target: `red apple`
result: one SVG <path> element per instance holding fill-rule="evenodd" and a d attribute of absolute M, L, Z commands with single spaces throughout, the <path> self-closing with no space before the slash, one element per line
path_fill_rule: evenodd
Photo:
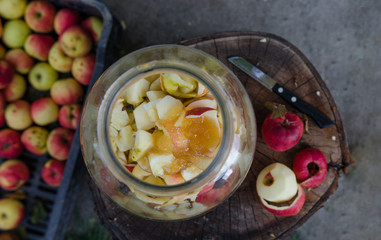
<path fill-rule="evenodd" d="M 49 132 L 47 129 L 37 126 L 33 126 L 23 131 L 21 137 L 21 141 L 26 149 L 30 152 L 36 155 L 42 155 L 46 153 L 47 151 L 47 140 Z"/>
<path fill-rule="evenodd" d="M 7 160 L 0 165 L 0 187 L 8 191 L 12 191 L 16 190 L 26 183 L 25 182 L 29 179 L 29 170 L 26 164 L 23 162 L 19 160 L 13 159 L 9 159 L 11 160 Z"/>
<path fill-rule="evenodd" d="M 50 35 L 36 34 L 32 34 L 27 37 L 24 46 L 25 51 L 31 56 L 41 61 L 47 61 L 50 49 L 53 45 L 55 43 L 55 39 L 51 36 Z"/>
<path fill-rule="evenodd" d="M 59 35 L 62 33 L 69 27 L 80 23 L 82 18 L 80 13 L 78 11 L 71 9 L 64 8 L 60 10 L 59 10 L 56 15 L 54 21 L 54 28 L 55 32 Z"/>
<path fill-rule="evenodd" d="M 50 133 L 47 140 L 47 145 L 48 153 L 54 158 L 58 160 L 66 160 L 68 157 L 70 150 L 71 144 L 73 140 L 74 136 L 74 132 L 71 130 L 66 128 L 60 127 L 58 127 L 50 132 Z"/>
<path fill-rule="evenodd" d="M 0 91 L 0 127 L 4 126 L 5 124 L 5 105 L 6 105 L 5 101 L 5 97 L 3 93 L 3 92 Z"/>
<path fill-rule="evenodd" d="M 11 81 L 14 73 L 14 68 L 12 64 L 4 60 L 0 60 L 0 89 L 4 89 Z"/>
<path fill-rule="evenodd" d="M 19 226 L 23 219 L 25 215 L 25 209 L 23 204 L 19 201 L 15 199 L 9 198 L 3 198 L 1 199 L 0 200 L 0 230 L 5 231 L 14 229 Z"/>
<path fill-rule="evenodd" d="M 90 54 L 88 55 L 83 57 L 79 57 L 74 59 L 71 71 L 75 79 L 79 82 L 84 85 L 88 85 L 90 84 L 93 72 L 95 66 L 96 58 L 94 54 Z"/>
<path fill-rule="evenodd" d="M 31 29 L 36 32 L 43 33 L 48 33 L 52 31 L 53 30 L 54 20 L 56 12 L 55 6 L 49 2 L 47 1 L 31 1 L 27 6 L 24 17 L 26 22 Z"/>
<path fill-rule="evenodd" d="M 327 162 L 325 157 L 323 153 L 317 149 L 309 148 L 301 151 L 295 156 L 293 164 L 293 170 L 298 180 L 302 182 L 301 185 L 307 188 L 312 188 L 316 187 L 321 184 L 325 177 L 327 170 Z"/>
<path fill-rule="evenodd" d="M 299 141 L 303 135 L 304 127 L 303 121 L 295 114 L 288 112 L 282 117 L 278 117 L 272 118 L 272 114 L 269 114 L 264 121 L 262 128 L 262 135 L 263 139 L 268 146 L 272 149 L 276 151 L 285 151 L 295 146 Z"/>
<path fill-rule="evenodd" d="M 58 119 L 61 126 L 71 129 L 76 129 L 79 123 L 80 118 L 81 114 L 81 105 L 79 104 L 68 104 L 70 105 L 66 105 L 62 106 L 59 112 L 59 116 Z"/>
<path fill-rule="evenodd" d="M 86 55 L 91 51 L 93 42 L 91 37 L 89 33 L 82 27 L 79 25 L 73 25 L 65 30 L 59 37 L 59 42 L 61 47 L 65 54 L 73 58 L 85 56 Z"/>
<path fill-rule="evenodd" d="M 21 137 L 19 132 L 9 129 L 4 129 L 0 130 L 0 157 L 7 158 L 14 158 L 19 156 L 23 150 L 23 145 L 21 141 Z"/>
<path fill-rule="evenodd" d="M 90 33 L 92 37 L 94 42 L 98 42 L 99 41 L 103 26 L 103 23 L 101 19 L 97 17 L 93 16 L 91 16 L 87 18 L 82 22 L 82 26 Z"/>
<path fill-rule="evenodd" d="M 14 74 L 12 79 L 10 83 L 8 84 L 4 90 L 4 94 L 6 101 L 10 102 L 13 101 L 20 99 L 23 97 L 27 89 L 27 85 L 26 81 L 23 76 L 18 74 Z"/>
<path fill-rule="evenodd" d="M 27 54 L 23 49 L 18 48 L 16 49 L 11 49 L 7 52 L 5 56 L 5 60 L 12 64 L 17 72 L 21 73 L 22 74 L 27 74 L 32 68 L 34 64 L 34 59 Z"/>
<path fill-rule="evenodd" d="M 8 126 L 13 129 L 18 130 L 23 130 L 30 126 L 32 124 L 32 120 L 30 112 L 30 105 L 27 101 L 23 100 L 16 100 L 7 105 L 5 109 L 5 119 Z"/>
<path fill-rule="evenodd" d="M 285 206 L 280 206 L 275 203 L 272 203 L 267 201 L 261 197 L 259 197 L 260 200 L 265 209 L 274 214 L 281 216 L 291 216 L 296 215 L 299 213 L 303 206 L 305 201 L 305 193 L 302 187 L 299 184 L 298 188 L 298 192 L 296 196 L 292 202 Z"/>
<path fill-rule="evenodd" d="M 73 62 L 73 58 L 70 57 L 65 54 L 61 48 L 58 42 L 56 42 L 51 48 L 49 52 L 48 61 L 51 66 L 57 71 L 65 73 L 71 71 L 72 66 Z"/>
<path fill-rule="evenodd" d="M 56 187 L 60 186 L 64 173 L 65 166 L 66 162 L 53 159 L 51 159 L 44 164 L 41 175 L 43 179 L 47 184 L 51 186 Z"/>
<path fill-rule="evenodd" d="M 58 117 L 59 109 L 58 105 L 54 102 L 52 98 L 48 97 L 44 97 L 46 98 L 42 98 L 35 101 L 31 104 L 31 115 L 33 122 L 37 124 L 37 125 L 44 126 L 57 121 Z"/>
<path fill-rule="evenodd" d="M 77 81 L 72 78 L 68 78 L 66 79 L 62 79 L 55 82 L 51 88 L 50 93 L 52 98 L 58 105 L 62 105 L 73 104 L 80 102 L 83 96 L 84 92 L 82 87 Z"/>

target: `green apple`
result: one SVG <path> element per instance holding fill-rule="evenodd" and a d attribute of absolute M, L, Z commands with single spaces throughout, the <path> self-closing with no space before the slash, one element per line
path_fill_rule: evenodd
<path fill-rule="evenodd" d="M 9 198 L 3 198 L 1 199 L 0 200 L 0 230 L 6 231 L 7 230 L 11 230 L 19 226 L 25 215 L 25 209 L 23 204 L 19 201 L 15 199 Z"/>
<path fill-rule="evenodd" d="M 4 90 L 4 94 L 6 101 L 10 102 L 13 101 L 20 99 L 23 97 L 26 91 L 27 87 L 26 81 L 23 76 L 18 74 L 14 74 L 12 79 L 10 83 L 8 84 Z"/>
<path fill-rule="evenodd" d="M 5 60 L 9 62 L 14 66 L 16 71 L 22 74 L 26 74 L 30 71 L 34 64 L 34 59 L 26 53 L 23 49 L 19 48 L 15 49 L 9 49 L 5 56 Z"/>
<path fill-rule="evenodd" d="M 58 78 L 58 74 L 48 63 L 44 62 L 40 62 L 35 65 L 31 70 L 28 76 L 28 79 L 31 85 L 36 89 L 42 91 L 46 91 L 50 89 L 56 81 Z"/>
<path fill-rule="evenodd" d="M 53 44 L 53 45 L 50 49 L 48 56 L 48 61 L 49 63 L 56 71 L 66 73 L 66 72 L 70 72 L 72 67 L 73 62 L 73 58 L 70 57 L 65 54 L 61 48 L 58 42 L 57 42 Z"/>
<path fill-rule="evenodd" d="M 11 128 L 15 130 L 23 130 L 32 125 L 32 120 L 30 112 L 30 105 L 27 101 L 23 100 L 16 100 L 6 106 L 5 113 L 5 118 L 7 125 Z"/>
<path fill-rule="evenodd" d="M 27 25 L 23 20 L 19 19 L 15 20 L 11 20 L 7 22 L 4 26 L 3 33 L 3 41 L 6 46 L 10 48 L 19 48 L 23 47 L 26 39 L 31 32 L 30 28 Z"/>
<path fill-rule="evenodd" d="M 0 16 L 6 19 L 16 19 L 22 17 L 25 11 L 27 4 L 27 0 L 0 0 Z"/>

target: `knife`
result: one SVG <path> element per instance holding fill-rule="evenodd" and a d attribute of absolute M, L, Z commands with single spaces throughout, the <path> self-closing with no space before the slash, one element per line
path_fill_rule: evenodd
<path fill-rule="evenodd" d="M 270 90 L 277 94 L 300 111 L 304 113 L 313 119 L 317 124 L 321 128 L 329 127 L 335 124 L 325 115 L 315 108 L 296 96 L 290 91 L 286 89 L 280 85 L 274 80 L 252 64 L 243 58 L 238 56 L 234 56 L 227 59 L 231 62 L 231 63 L 250 76 L 256 80 L 265 87 Z"/>

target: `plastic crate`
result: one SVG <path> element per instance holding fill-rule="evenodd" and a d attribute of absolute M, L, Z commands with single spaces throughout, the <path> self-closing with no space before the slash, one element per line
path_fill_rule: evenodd
<path fill-rule="evenodd" d="M 17 158 L 22 160 L 27 164 L 30 171 L 30 178 L 25 185 L 20 188 L 29 196 L 25 201 L 26 215 L 21 225 L 25 227 L 27 232 L 27 240 L 56 239 L 63 239 L 66 227 L 69 221 L 75 203 L 81 180 L 86 171 L 83 163 L 80 146 L 79 131 L 79 127 L 75 132 L 74 138 L 66 165 L 62 182 L 60 187 L 51 187 L 44 182 L 41 177 L 41 170 L 45 162 L 50 158 L 48 154 L 37 156 L 25 151 Z M 105 4 L 97 0 L 49 0 L 58 8 L 70 8 L 75 9 L 87 15 L 97 16 L 103 19 L 103 27 L 100 39 L 96 46 L 96 62 L 91 82 L 87 89 L 86 97 L 95 82 L 107 67 L 118 58 L 119 44 L 112 41 L 117 39 L 121 32 L 121 28 L 119 23 L 113 16 Z M 44 207 L 49 216 L 43 221 L 37 224 L 31 223 L 29 216 L 32 210 L 33 205 L 40 200 L 44 203 Z M 10 192 L 0 190 L 1 196 Z M 0 163 L 4 160 L 0 158 Z"/>

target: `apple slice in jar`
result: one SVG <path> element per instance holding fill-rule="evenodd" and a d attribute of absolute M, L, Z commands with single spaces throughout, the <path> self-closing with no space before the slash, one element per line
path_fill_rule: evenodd
<path fill-rule="evenodd" d="M 134 146 L 131 151 L 131 158 L 133 161 L 137 161 L 147 153 L 154 145 L 154 140 L 151 133 L 148 132 L 143 130 L 138 130 L 136 133 Z"/>
<path fill-rule="evenodd" d="M 126 89 L 124 93 L 124 97 L 128 103 L 136 106 L 145 100 L 143 98 L 145 97 L 150 85 L 150 82 L 144 78 L 141 78 L 135 82 Z"/>
<path fill-rule="evenodd" d="M 169 93 L 170 95 L 181 98 L 192 98 L 197 96 L 197 92 L 194 91 L 197 90 L 198 82 L 194 79 L 191 78 L 184 75 L 180 77 L 180 75 L 176 73 L 164 73 L 162 74 L 161 75 L 161 86 L 162 90 Z"/>

